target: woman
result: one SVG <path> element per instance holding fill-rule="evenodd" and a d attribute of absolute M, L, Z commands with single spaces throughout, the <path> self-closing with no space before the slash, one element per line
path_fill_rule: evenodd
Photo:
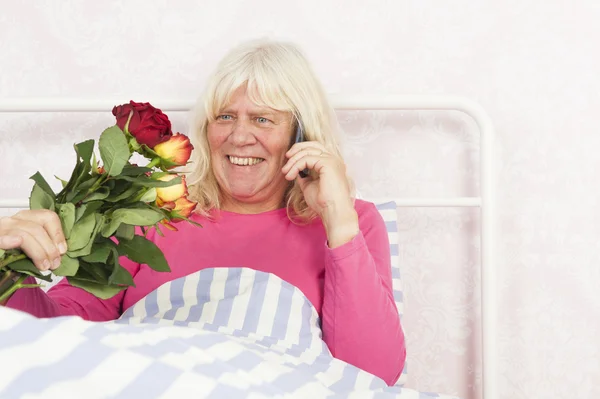
<path fill-rule="evenodd" d="M 198 104 L 193 132 L 196 159 L 194 172 L 189 176 L 191 198 L 199 202 L 193 219 L 204 227 L 182 226 L 177 233 L 151 237 L 162 250 L 171 266 L 171 273 L 155 273 L 146 267 L 122 258 L 122 263 L 133 276 L 136 285 L 108 300 L 101 300 L 63 281 L 45 293 L 39 289 L 20 289 L 9 299 L 6 306 L 23 310 L 39 317 L 77 315 L 89 320 L 102 321 L 118 319 L 126 310 L 163 284 L 203 269 L 238 265 L 273 274 L 299 289 L 313 305 L 322 321 L 323 338 L 333 356 L 378 376 L 391 386 L 399 378 L 405 359 L 404 337 L 392 293 L 389 247 L 385 225 L 374 205 L 354 198 L 351 184 L 336 139 L 336 119 L 322 88 L 307 61 L 297 48 L 290 44 L 252 42 L 236 48 L 225 57 L 209 80 L 206 93 Z M 65 252 L 64 239 L 56 214 L 46 211 L 24 211 L 0 221 L 0 249 L 20 247 L 43 270 L 56 268 L 55 259 Z M 306 142 L 293 143 L 299 127 L 304 129 Z"/>

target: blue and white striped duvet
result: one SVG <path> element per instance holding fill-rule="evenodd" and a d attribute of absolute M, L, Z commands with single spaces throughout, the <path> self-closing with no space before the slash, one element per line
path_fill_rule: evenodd
<path fill-rule="evenodd" d="M 423 393 L 400 387 L 387 387 L 382 380 L 332 357 L 321 338 L 320 322 L 316 310 L 299 290 L 274 275 L 243 268 L 215 268 L 202 271 L 164 284 L 128 310 L 116 322 L 94 323 L 71 317 L 39 320 L 23 313 L 4 308 L 0 308 L 0 398 L 105 398 L 166 398 L 207 397 L 215 398 L 330 397 L 350 398 L 389 397 L 409 398 L 450 397 Z"/>

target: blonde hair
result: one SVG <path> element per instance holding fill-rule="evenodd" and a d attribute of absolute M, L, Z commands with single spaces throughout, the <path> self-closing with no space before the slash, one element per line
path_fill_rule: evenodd
<path fill-rule="evenodd" d="M 290 43 L 264 40 L 245 42 L 230 51 L 221 61 L 209 79 L 204 95 L 199 99 L 193 111 L 190 136 L 195 148 L 192 161 L 195 168 L 188 176 L 190 198 L 198 203 L 196 211 L 206 216 L 213 209 L 220 209 L 221 201 L 220 190 L 211 166 L 210 151 L 207 136 L 207 126 L 229 102 L 232 95 L 238 88 L 245 86 L 250 99 L 257 105 L 291 113 L 296 121 L 301 121 L 305 134 L 305 140 L 320 142 L 331 153 L 341 157 L 339 137 L 339 128 L 334 110 L 330 104 L 324 91 L 307 60 L 298 47 Z M 291 182 L 285 198 L 289 218 L 307 222 L 311 220 L 317 215 L 307 205 L 301 190 L 295 182 Z M 352 189 L 352 181 L 347 177 L 349 185 Z"/>

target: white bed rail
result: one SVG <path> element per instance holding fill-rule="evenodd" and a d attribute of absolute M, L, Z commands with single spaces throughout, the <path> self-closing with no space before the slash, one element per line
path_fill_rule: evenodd
<path fill-rule="evenodd" d="M 481 165 L 480 181 L 481 192 L 479 197 L 438 198 L 400 198 L 394 199 L 399 207 L 480 207 L 481 219 L 481 289 L 482 307 L 481 324 L 482 331 L 483 399 L 497 399 L 498 390 L 497 381 L 497 307 L 496 273 L 493 248 L 494 236 L 493 153 L 494 132 L 490 118 L 479 104 L 467 98 L 451 96 L 406 95 L 346 95 L 330 97 L 334 108 L 338 110 L 450 110 L 461 111 L 472 117 L 477 124 L 481 135 L 480 161 Z M 26 98 L 14 99 L 0 99 L 0 112 L 105 112 L 123 101 L 107 99 L 93 99 Z M 153 101 L 153 105 L 165 111 L 189 111 L 194 105 L 193 101 L 177 100 Z M 28 208 L 28 201 L 20 199 L 0 199 L 0 208 Z"/>

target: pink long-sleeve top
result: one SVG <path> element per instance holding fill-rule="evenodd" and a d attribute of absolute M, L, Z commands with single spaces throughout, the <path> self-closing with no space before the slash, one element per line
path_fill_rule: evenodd
<path fill-rule="evenodd" d="M 404 336 L 396 306 L 393 298 L 389 246 L 385 224 L 373 203 L 357 200 L 355 205 L 359 218 L 360 233 L 346 244 L 333 249 L 328 247 L 324 227 L 318 219 L 308 225 L 296 225 L 289 220 L 284 209 L 251 215 L 239 214 L 223 211 L 212 221 L 196 214 L 192 218 L 204 228 L 184 223 L 177 224 L 179 232 L 165 231 L 164 237 L 155 234 L 149 236 L 162 250 L 171 268 L 171 273 L 155 272 L 146 265 L 136 264 L 123 256 L 121 263 L 133 276 L 136 285 L 107 300 L 102 300 L 81 289 L 72 286 L 64 279 L 46 293 L 40 289 L 20 289 L 11 297 L 6 306 L 25 311 L 39 317 L 74 315 L 93 321 L 105 321 L 117 319 L 123 312 L 163 284 L 206 268 L 221 267 L 245 267 L 274 274 L 301 290 L 315 307 L 322 321 L 323 338 L 333 356 L 382 378 L 388 385 L 393 385 L 400 376 L 406 357 Z"/>

